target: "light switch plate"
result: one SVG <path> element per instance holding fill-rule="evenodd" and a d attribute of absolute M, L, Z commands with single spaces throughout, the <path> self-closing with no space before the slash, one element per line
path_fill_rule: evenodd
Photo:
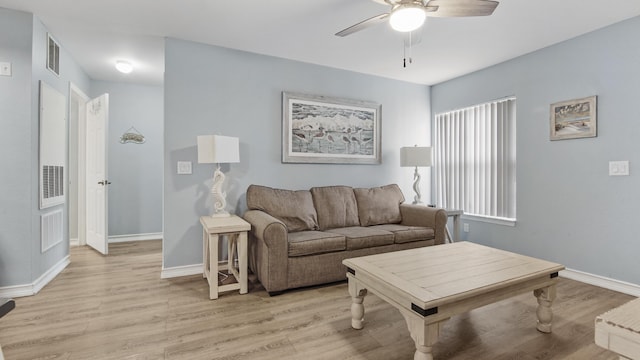
<path fill-rule="evenodd" d="M 628 176 L 629 174 L 629 161 L 610 161 L 609 164 L 609 175 L 612 176 Z"/>
<path fill-rule="evenodd" d="M 192 174 L 192 162 L 190 161 L 178 161 L 177 164 L 177 174 Z"/>
<path fill-rule="evenodd" d="M 12 76 L 12 70 L 11 63 L 9 62 L 0 62 L 0 76 Z"/>

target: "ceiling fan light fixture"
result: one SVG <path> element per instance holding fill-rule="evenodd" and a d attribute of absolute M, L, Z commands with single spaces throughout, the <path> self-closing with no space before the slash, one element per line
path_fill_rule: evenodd
<path fill-rule="evenodd" d="M 127 74 L 132 72 L 133 70 L 133 66 L 130 62 L 123 60 L 118 60 L 115 65 L 116 69 L 122 73 Z"/>
<path fill-rule="evenodd" d="M 421 27 L 425 23 L 426 15 L 424 8 L 422 6 L 414 4 L 403 4 L 391 11 L 389 22 L 391 27 L 395 30 L 401 32 L 408 32 L 413 31 Z"/>

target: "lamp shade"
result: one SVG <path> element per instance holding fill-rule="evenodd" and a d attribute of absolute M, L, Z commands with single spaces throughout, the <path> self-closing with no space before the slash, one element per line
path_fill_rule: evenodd
<path fill-rule="evenodd" d="M 239 163 L 239 139 L 240 138 L 216 135 L 203 135 L 197 137 L 198 159 L 198 163 Z"/>
<path fill-rule="evenodd" d="M 400 161 L 402 167 L 427 167 L 432 165 L 431 156 L 431 147 L 421 147 L 416 146 L 412 147 L 402 147 L 400 153 Z"/>

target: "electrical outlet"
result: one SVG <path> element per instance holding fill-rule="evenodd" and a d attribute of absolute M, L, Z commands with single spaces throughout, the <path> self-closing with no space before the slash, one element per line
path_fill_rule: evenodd
<path fill-rule="evenodd" d="M 463 231 L 467 233 L 469 232 L 469 223 L 464 223 L 463 226 Z"/>
<path fill-rule="evenodd" d="M 609 164 L 609 176 L 628 176 L 629 174 L 629 161 L 610 161 Z"/>
<path fill-rule="evenodd" d="M 9 62 L 0 62 L 0 76 L 12 76 L 12 70 L 11 63 Z"/>

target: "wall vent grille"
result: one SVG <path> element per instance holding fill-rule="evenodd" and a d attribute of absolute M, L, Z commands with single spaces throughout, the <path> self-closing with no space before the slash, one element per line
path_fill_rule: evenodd
<path fill-rule="evenodd" d="M 46 199 L 58 197 L 64 195 L 64 175 L 63 166 L 59 166 L 43 165 L 42 173 L 43 179 L 43 198 Z"/>
<path fill-rule="evenodd" d="M 60 69 L 59 58 L 60 48 L 57 42 L 52 38 L 50 34 L 48 34 L 47 59 L 47 68 L 57 75 L 61 74 L 60 73 Z"/>
<path fill-rule="evenodd" d="M 41 215 L 41 238 L 42 254 L 48 250 L 63 241 L 63 213 L 62 208 L 54 211 Z"/>

